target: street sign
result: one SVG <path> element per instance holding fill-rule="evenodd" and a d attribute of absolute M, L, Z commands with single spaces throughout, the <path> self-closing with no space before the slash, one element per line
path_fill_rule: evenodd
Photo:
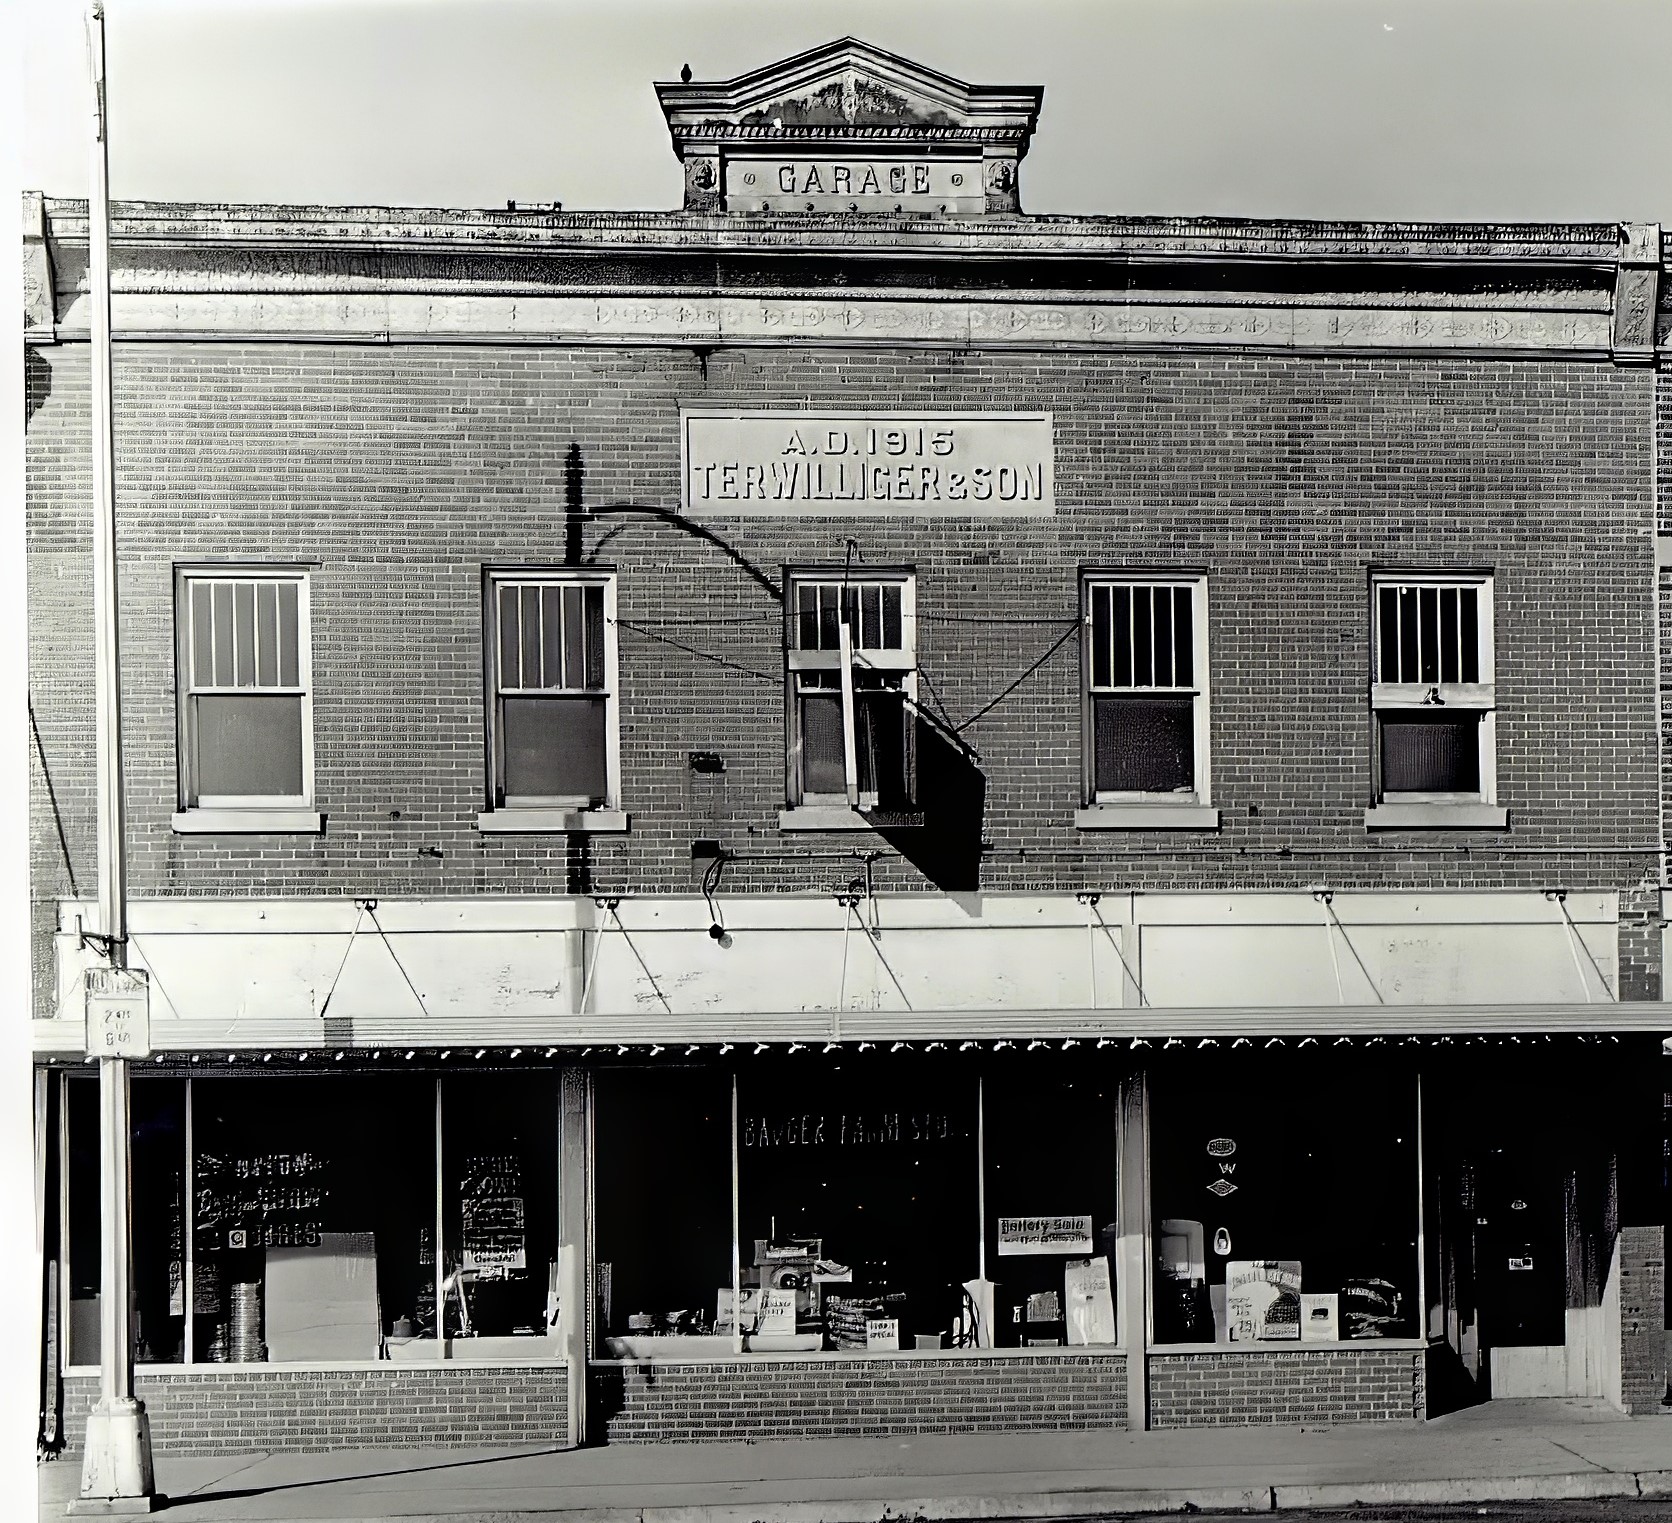
<path fill-rule="evenodd" d="M 86 1053 L 89 1058 L 102 1057 L 142 1058 L 151 1055 L 148 975 L 142 971 L 93 967 L 86 974 Z"/>

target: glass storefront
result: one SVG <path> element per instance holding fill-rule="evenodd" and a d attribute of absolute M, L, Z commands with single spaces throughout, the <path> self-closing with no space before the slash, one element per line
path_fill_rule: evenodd
<path fill-rule="evenodd" d="M 878 1049 L 750 1055 L 733 1064 L 601 1066 L 592 1070 L 593 1358 L 1116 1345 L 1121 1069 L 1060 1048 L 972 1055 Z M 133 1081 L 135 1281 L 139 1359 L 191 1364 L 542 1356 L 558 1353 L 560 1071 L 138 1077 Z M 1293 1050 L 1287 1053 L 1158 1055 L 1147 1068 L 1154 1342 L 1166 1346 L 1419 1336 L 1417 1075 L 1394 1058 L 1377 1067 Z M 97 1081 L 78 1072 L 65 1085 L 70 1362 L 98 1360 Z"/>
<path fill-rule="evenodd" d="M 444 1330 L 459 1358 L 478 1340 L 505 1339 L 544 1352 L 556 1312 L 558 1075 L 545 1073 L 423 1076 L 419 1075 L 136 1077 L 132 1083 L 133 1270 L 138 1361 L 148 1363 L 305 1363 L 436 1357 L 438 1283 Z M 98 1084 L 94 1075 L 72 1074 L 64 1087 L 69 1364 L 93 1365 L 99 1358 Z"/>
<path fill-rule="evenodd" d="M 766 1054 L 736 1070 L 625 1068 L 595 1077 L 599 1349 L 603 1358 L 730 1352 L 758 1353 L 1114 1344 L 1116 1085 L 1076 1075 L 1073 1060 L 1056 1052 L 987 1070 L 955 1057 L 878 1051 L 825 1057 Z"/>
<path fill-rule="evenodd" d="M 1193 1054 L 1189 1063 L 1157 1064 L 1150 1076 L 1154 1339 L 1159 1344 L 1335 1341 L 1418 1336 L 1419 1166 L 1416 1075 L 1396 1060 L 1346 1062 L 1290 1051 L 1281 1057 Z"/>

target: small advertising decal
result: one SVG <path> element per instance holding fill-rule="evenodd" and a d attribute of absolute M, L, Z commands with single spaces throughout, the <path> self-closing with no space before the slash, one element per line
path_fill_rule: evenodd
<path fill-rule="evenodd" d="M 1301 1341 L 1306 1342 L 1330 1342 L 1339 1340 L 1339 1293 L 1310 1293 L 1300 1295 L 1301 1327 Z"/>
<path fill-rule="evenodd" d="M 1092 1250 L 1092 1217 L 1088 1216 L 1046 1216 L 1000 1217 L 998 1221 L 998 1256 L 1047 1255 L 1089 1255 Z"/>
<path fill-rule="evenodd" d="M 1301 1264 L 1297 1261 L 1232 1261 L 1226 1265 L 1226 1305 L 1230 1341 L 1293 1341 L 1301 1338 Z"/>

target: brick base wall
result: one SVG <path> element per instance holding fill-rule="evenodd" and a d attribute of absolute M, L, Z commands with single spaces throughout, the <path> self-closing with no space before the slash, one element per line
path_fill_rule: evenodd
<path fill-rule="evenodd" d="M 154 1449 L 207 1454 L 251 1451 L 310 1452 L 336 1449 L 488 1446 L 563 1441 L 566 1419 L 566 1371 L 562 1365 L 516 1366 L 462 1365 L 431 1367 L 402 1365 L 371 1369 L 329 1370 L 244 1367 L 162 1373 L 136 1372 L 135 1394 L 147 1407 Z M 69 1448 L 81 1448 L 87 1415 L 97 1396 L 98 1376 L 76 1374 L 64 1381 L 64 1428 Z"/>
<path fill-rule="evenodd" d="M 1619 1244 L 1622 1402 L 1627 1412 L 1638 1414 L 1660 1411 L 1668 1390 L 1668 1341 L 1665 1330 L 1667 1281 L 1664 1227 L 1656 1226 L 1622 1227 Z"/>
<path fill-rule="evenodd" d="M 828 1360 L 749 1360 L 594 1367 L 589 1422 L 593 1435 L 617 1443 L 992 1432 L 1121 1429 L 1126 1423 L 1125 1356 L 1066 1354 L 1055 1355 Z"/>
<path fill-rule="evenodd" d="M 1150 1427 L 1238 1426 L 1418 1419 L 1426 1415 L 1425 1358 L 1422 1350 L 1365 1348 L 1245 1353 L 1198 1353 L 1149 1357 Z"/>

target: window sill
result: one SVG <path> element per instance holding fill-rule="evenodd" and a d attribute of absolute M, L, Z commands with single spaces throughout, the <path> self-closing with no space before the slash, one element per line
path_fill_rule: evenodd
<path fill-rule="evenodd" d="M 304 808 L 202 808 L 176 812 L 170 820 L 175 834 L 323 834 L 325 818 L 320 812 Z"/>
<path fill-rule="evenodd" d="M 1363 821 L 1367 829 L 1506 829 L 1508 808 L 1476 802 L 1450 804 L 1434 802 L 1416 803 L 1384 803 L 1366 808 Z"/>
<path fill-rule="evenodd" d="M 925 816 L 919 811 L 875 811 L 868 814 L 846 808 L 830 806 L 803 806 L 781 810 L 779 814 L 779 830 L 786 833 L 872 831 L 923 826 Z"/>
<path fill-rule="evenodd" d="M 623 811 L 611 809 L 509 808 L 478 812 L 477 831 L 486 834 L 563 833 L 626 833 L 629 829 L 631 817 Z"/>
<path fill-rule="evenodd" d="M 1131 830 L 1154 829 L 1189 830 L 1219 830 L 1221 813 L 1217 808 L 1193 804 L 1155 803 L 1132 803 L 1128 804 L 1104 804 L 1075 810 L 1074 825 L 1079 830 Z"/>

